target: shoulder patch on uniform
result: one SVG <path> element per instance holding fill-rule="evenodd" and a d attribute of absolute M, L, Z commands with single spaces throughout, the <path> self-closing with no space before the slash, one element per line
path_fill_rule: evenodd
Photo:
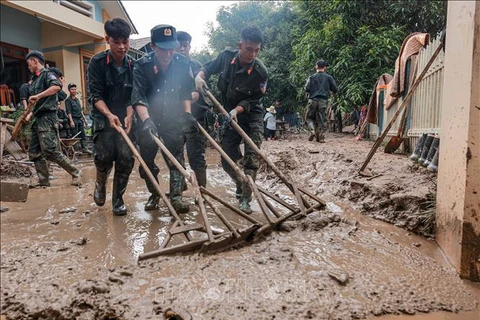
<path fill-rule="evenodd" d="M 51 72 L 48 72 L 47 75 L 47 79 L 52 80 L 57 80 L 56 76 Z"/>
<path fill-rule="evenodd" d="M 186 64 L 189 64 L 190 62 L 186 57 L 178 53 L 175 53 L 174 55 L 174 59 L 179 62 Z"/>
<path fill-rule="evenodd" d="M 254 68 L 259 72 L 262 77 L 266 78 L 268 76 L 268 72 L 267 69 L 263 63 L 263 62 L 258 59 L 255 59 L 255 61 Z"/>
<path fill-rule="evenodd" d="M 102 51 L 104 52 L 101 52 L 92 57 L 91 59 L 95 61 L 99 60 L 106 57 L 107 53 L 107 51 Z"/>

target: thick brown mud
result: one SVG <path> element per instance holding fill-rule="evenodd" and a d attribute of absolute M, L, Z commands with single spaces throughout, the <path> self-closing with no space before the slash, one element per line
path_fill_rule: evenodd
<path fill-rule="evenodd" d="M 172 220 L 165 208 L 149 212 L 143 211 L 143 204 L 149 195 L 135 167 L 125 199 L 130 213 L 124 217 L 113 217 L 110 203 L 99 209 L 92 200 L 94 168 L 90 161 L 80 163 L 86 180 L 82 187 L 70 187 L 70 176 L 52 165 L 52 187 L 44 189 L 31 189 L 27 203 L 4 203 L 10 210 L 1 214 L 1 312 L 8 319 L 163 319 L 168 308 L 187 319 L 362 319 L 374 317 L 380 319 L 442 320 L 479 319 L 480 286 L 460 280 L 434 242 L 410 231 L 421 231 L 422 225 L 415 216 L 427 194 L 433 190 L 433 176 L 420 170 L 414 171 L 405 156 L 376 154 L 372 162 L 371 170 L 384 175 L 369 181 L 355 174 L 371 146 L 370 142 L 353 142 L 350 137 L 331 135 L 326 144 L 308 143 L 303 135 L 289 140 L 265 142 L 263 148 L 276 165 L 299 185 L 305 186 L 327 202 L 327 209 L 313 213 L 303 220 L 286 222 L 281 229 L 252 244 L 213 255 L 191 254 L 151 259 L 136 264 L 139 254 L 158 249 Z M 220 157 L 209 149 L 209 189 L 236 205 L 233 185 L 218 164 Z M 259 177 L 259 184 L 289 201 L 289 195 L 276 177 L 263 168 Z M 222 209 L 237 228 L 249 224 L 227 210 Z M 186 221 L 200 221 L 198 209 L 194 206 L 192 212 L 183 216 Z M 168 172 L 163 164 L 162 169 L 162 187 L 167 190 Z M 364 215 L 359 212 L 402 225 L 402 229 Z M 209 212 L 209 220 L 218 228 L 226 228 Z M 193 194 L 190 189 L 186 194 L 193 207 Z M 184 242 L 180 236 L 174 236 L 174 243 Z M 262 219 L 260 212 L 254 212 L 254 218 Z M 111 185 L 106 198 L 111 198 Z M 206 236 L 197 232 L 195 238 Z"/>

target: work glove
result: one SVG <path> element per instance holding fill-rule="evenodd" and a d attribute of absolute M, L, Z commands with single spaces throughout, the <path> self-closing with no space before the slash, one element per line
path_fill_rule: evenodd
<path fill-rule="evenodd" d="M 191 113 L 185 112 L 184 116 L 183 117 L 182 129 L 184 133 L 197 133 L 199 132 L 198 123 Z"/>
<path fill-rule="evenodd" d="M 201 93 L 205 93 L 204 88 L 208 88 L 205 80 L 199 76 L 197 75 L 195 78 L 195 86 L 196 90 L 200 92 Z"/>
<path fill-rule="evenodd" d="M 238 121 L 237 117 L 238 111 L 236 109 L 232 109 L 229 113 L 229 115 L 227 119 L 227 122 L 230 123 L 232 122 L 232 120 L 237 122 Z"/>
<path fill-rule="evenodd" d="M 153 138 L 151 137 L 152 133 L 153 135 L 158 136 L 158 134 L 156 126 L 154 123 L 151 119 L 152 118 L 148 118 L 144 121 L 142 131 L 146 139 L 149 139 L 146 141 L 149 141 L 153 143 Z"/>

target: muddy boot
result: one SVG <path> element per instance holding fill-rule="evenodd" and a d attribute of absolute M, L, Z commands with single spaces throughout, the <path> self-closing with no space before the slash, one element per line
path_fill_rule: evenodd
<path fill-rule="evenodd" d="M 147 187 L 151 194 L 148 200 L 145 205 L 144 209 L 147 211 L 152 210 L 154 210 L 158 208 L 158 203 L 160 198 L 153 184 L 147 176 L 146 183 Z M 158 179 L 156 176 L 155 179 L 158 183 Z"/>
<path fill-rule="evenodd" d="M 82 182 L 81 179 L 82 175 L 80 170 L 75 167 L 72 163 L 67 157 L 64 157 L 59 161 L 56 163 L 65 170 L 72 176 L 72 180 L 71 185 L 78 186 L 80 186 Z"/>
<path fill-rule="evenodd" d="M 438 148 L 439 144 L 439 138 L 434 138 L 434 139 L 430 147 L 429 151 L 425 160 L 422 165 L 425 167 L 429 167 L 428 166 L 431 162 Z"/>
<path fill-rule="evenodd" d="M 425 142 L 423 146 L 421 155 L 419 159 L 418 160 L 419 163 L 423 163 L 426 159 L 428 155 L 428 151 L 430 150 L 430 147 L 434 139 L 434 137 L 429 135 L 427 135 Z"/>
<path fill-rule="evenodd" d="M 102 206 L 105 204 L 106 198 L 106 185 L 110 171 L 110 170 L 103 172 L 97 169 L 96 172 L 96 178 L 94 194 L 94 201 L 97 206 Z"/>
<path fill-rule="evenodd" d="M 83 140 L 81 144 L 81 149 L 83 153 L 86 153 L 91 155 L 92 153 L 92 151 L 88 149 L 85 142 Z"/>
<path fill-rule="evenodd" d="M 189 204 L 182 200 L 183 184 L 183 177 L 179 171 L 175 170 L 170 170 L 170 200 L 173 207 L 177 213 L 189 213 Z"/>
<path fill-rule="evenodd" d="M 242 187 L 243 191 L 239 201 L 239 206 L 240 210 L 248 214 L 252 214 L 252 210 L 250 206 L 250 202 L 252 201 L 252 191 L 250 186 L 247 182 L 243 182 Z M 257 180 L 256 179 L 256 170 L 245 170 L 245 174 L 251 176 L 253 181 Z"/>
<path fill-rule="evenodd" d="M 199 187 L 206 187 L 207 183 L 206 170 L 206 168 L 202 168 L 204 169 L 198 169 L 194 170 L 195 176 Z M 199 205 L 198 204 L 199 199 L 197 198 L 195 198 L 195 204 Z"/>
<path fill-rule="evenodd" d="M 311 133 L 308 139 L 308 141 L 313 141 L 313 140 L 315 137 L 315 133 Z"/>
<path fill-rule="evenodd" d="M 123 200 L 123 196 L 127 187 L 129 178 L 129 174 L 119 173 L 115 172 L 114 177 L 113 183 L 112 202 L 112 210 L 115 215 L 120 216 L 127 214 L 127 209 L 125 205 Z"/>
<path fill-rule="evenodd" d="M 47 164 L 46 160 L 39 160 L 34 162 L 34 163 L 38 178 L 38 182 L 30 185 L 31 188 L 44 187 L 48 187 L 50 186 L 49 177 L 49 173 Z"/>
<path fill-rule="evenodd" d="M 195 176 L 197 180 L 198 185 L 201 187 L 206 187 L 207 183 L 206 168 L 202 169 L 198 169 L 194 170 Z"/>
<path fill-rule="evenodd" d="M 235 194 L 236 199 L 240 199 L 242 195 L 243 191 L 242 189 L 242 185 L 241 183 L 237 183 L 236 185 L 236 189 Z"/>
<path fill-rule="evenodd" d="M 437 172 L 438 170 L 439 151 L 439 147 L 438 147 L 434 156 L 430 164 L 428 165 L 427 170 L 431 171 L 432 172 Z"/>
<path fill-rule="evenodd" d="M 409 159 L 415 162 L 415 160 L 416 162 L 421 155 L 421 154 L 425 140 L 426 140 L 427 134 L 422 134 L 422 135 L 419 139 L 412 154 Z"/>

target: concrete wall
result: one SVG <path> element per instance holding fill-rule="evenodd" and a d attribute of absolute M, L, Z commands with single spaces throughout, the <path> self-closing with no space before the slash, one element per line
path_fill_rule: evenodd
<path fill-rule="evenodd" d="M 51 1 L 25 1 L 3 0 L 2 3 L 3 4 L 41 19 L 78 32 L 97 39 L 103 37 L 103 23 L 94 19 L 85 16 Z"/>
<path fill-rule="evenodd" d="M 1 29 L 0 34 L 1 41 L 7 43 L 31 49 L 42 50 L 41 35 L 41 22 L 36 17 L 11 8 L 2 4 L 0 8 Z"/>
<path fill-rule="evenodd" d="M 445 54 L 445 66 L 444 89 L 443 100 L 440 151 L 437 196 L 437 231 L 436 238 L 439 245 L 462 277 L 476 281 L 480 281 L 480 134 L 480 83 L 479 79 L 480 53 L 479 47 L 480 35 L 480 2 L 474 1 L 449 1 L 447 19 L 447 38 Z"/>

